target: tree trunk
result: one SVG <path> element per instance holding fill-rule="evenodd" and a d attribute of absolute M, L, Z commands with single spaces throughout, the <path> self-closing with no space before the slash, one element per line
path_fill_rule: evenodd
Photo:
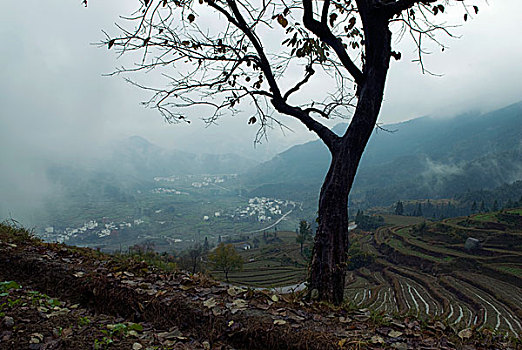
<path fill-rule="evenodd" d="M 322 187 L 319 202 L 319 225 L 315 239 L 313 250 L 313 255 L 309 279 L 309 289 L 313 296 L 315 289 L 319 299 L 329 301 L 339 305 L 343 299 L 348 239 L 348 220 L 347 201 L 351 183 L 347 175 L 347 168 L 348 162 L 342 160 L 343 156 L 339 154 L 332 154 L 332 162 Z"/>
<path fill-rule="evenodd" d="M 369 16 L 365 8 L 359 8 L 365 29 L 365 45 L 366 61 L 363 68 L 364 82 L 358 87 L 359 97 L 355 112 L 347 131 L 330 149 L 332 156 L 332 160 L 320 192 L 318 215 L 318 227 L 314 242 L 313 254 L 309 274 L 309 296 L 330 302 L 338 305 L 343 302 L 348 243 L 348 198 L 362 154 L 375 126 L 382 102 L 389 63 L 391 50 L 391 34 L 386 20 Z"/>

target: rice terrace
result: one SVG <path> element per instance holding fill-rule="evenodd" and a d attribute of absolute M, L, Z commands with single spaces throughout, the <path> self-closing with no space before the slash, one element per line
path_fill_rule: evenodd
<path fill-rule="evenodd" d="M 379 228 L 374 232 L 367 232 L 356 229 L 351 232 L 352 249 L 357 251 L 351 255 L 371 257 L 363 266 L 349 271 L 345 291 L 345 298 L 355 307 L 369 309 L 374 315 L 395 314 L 408 314 L 421 319 L 437 319 L 447 325 L 460 329 L 470 327 L 506 333 L 516 336 L 522 332 L 522 209 L 510 209 L 498 212 L 446 219 L 439 222 L 426 222 L 419 218 L 390 215 L 384 216 L 388 225 Z M 230 281 L 235 284 L 269 288 L 293 285 L 303 282 L 306 276 L 306 260 L 301 254 L 293 232 L 272 232 L 263 234 L 263 239 L 255 239 L 258 247 L 240 252 L 245 260 L 244 270 L 230 273 Z M 401 225 L 396 223 L 417 221 L 417 224 Z M 479 242 L 477 246 L 469 247 L 470 242 Z M 221 274 L 213 272 L 219 278 Z"/>

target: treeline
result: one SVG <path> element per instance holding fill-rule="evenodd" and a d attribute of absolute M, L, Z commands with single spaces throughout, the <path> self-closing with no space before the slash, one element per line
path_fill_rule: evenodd
<path fill-rule="evenodd" d="M 506 184 L 490 190 L 469 191 L 455 196 L 455 200 L 468 206 L 470 210 L 470 214 L 479 211 L 491 211 L 522 206 L 522 181 L 517 181 L 511 184 Z"/>
<path fill-rule="evenodd" d="M 423 217 L 438 220 L 450 217 L 469 215 L 469 209 L 451 201 L 441 202 L 440 201 L 434 202 L 427 200 L 425 201 L 410 201 L 406 202 L 398 201 L 393 208 L 393 213 L 396 215 L 412 216 Z"/>
<path fill-rule="evenodd" d="M 428 200 L 397 201 L 392 208 L 392 212 L 396 215 L 415 216 L 438 220 L 446 218 L 469 215 L 494 211 L 511 208 L 522 207 L 522 181 L 518 181 L 511 184 L 507 184 L 491 190 L 470 191 L 460 194 L 449 200 L 436 200 L 432 201 Z"/>
<path fill-rule="evenodd" d="M 384 225 L 384 219 L 382 216 L 366 215 L 365 216 L 364 211 L 360 210 L 358 210 L 356 215 L 355 218 L 355 223 L 357 224 L 357 228 L 364 230 L 372 230 Z"/>

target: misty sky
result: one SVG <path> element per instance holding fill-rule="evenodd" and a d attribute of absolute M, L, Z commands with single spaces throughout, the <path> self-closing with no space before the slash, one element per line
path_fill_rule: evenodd
<path fill-rule="evenodd" d="M 73 153 L 87 151 L 104 140 L 138 134 L 164 146 L 202 152 L 206 149 L 222 152 L 236 150 L 238 141 L 245 147 L 253 149 L 252 143 L 255 127 L 246 125 L 247 116 L 224 119 L 218 127 L 202 129 L 202 123 L 168 126 L 156 112 L 143 108 L 139 103 L 147 98 L 147 94 L 127 84 L 119 77 L 101 77 L 125 62 L 116 58 L 114 52 L 91 45 L 103 39 L 102 29 L 115 33 L 113 23 L 118 20 L 118 15 L 131 13 L 137 1 L 128 0 L 90 1 L 88 9 L 80 5 L 80 1 L 4 1 L 0 17 L 0 31 L 3 41 L 1 57 L 0 87 L 2 147 L 15 154 L 30 153 L 36 148 L 48 156 L 65 151 Z M 515 0 L 503 0 L 481 5 L 479 15 L 454 32 L 462 36 L 459 40 L 444 40 L 451 48 L 443 53 L 437 51 L 425 58 L 427 66 L 433 72 L 445 75 L 441 78 L 421 74 L 418 66 L 410 61 L 414 56 L 410 40 L 404 40 L 398 47 L 406 58 L 392 64 L 380 121 L 384 123 L 396 122 L 424 115 L 453 114 L 471 109 L 478 110 L 490 110 L 522 99 L 522 42 L 520 38 L 522 31 L 522 2 Z M 305 128 L 292 123 L 295 132 L 286 134 L 288 142 L 280 141 L 283 136 L 278 130 L 271 133 L 275 145 L 268 152 L 280 151 L 281 147 L 313 137 Z M 264 154 L 271 145 L 266 145 L 257 150 Z M 217 142 L 230 137 L 231 142 Z"/>
<path fill-rule="evenodd" d="M 103 39 L 102 29 L 115 33 L 113 23 L 119 20 L 117 16 L 132 13 L 138 0 L 90 0 L 88 9 L 83 7 L 80 0 L 29 0 L 25 1 L 5 0 L 0 13 L 0 33 L 2 40 L 0 64 L 0 157 L 2 164 L 0 192 L 3 202 L 15 199 L 5 195 L 8 189 L 13 193 L 37 193 L 45 188 L 36 180 L 41 179 L 38 164 L 55 159 L 73 159 L 77 161 L 102 149 L 106 142 L 131 135 L 140 135 L 162 146 L 197 152 L 236 152 L 242 148 L 249 157 L 263 159 L 295 143 L 307 141 L 315 137 L 302 126 L 289 122 L 294 131 L 283 134 L 277 129 L 269 134 L 272 141 L 254 149 L 253 142 L 256 128 L 247 124 L 248 115 L 223 119 L 218 126 L 207 128 L 195 118 L 191 125 L 167 125 L 157 112 L 143 108 L 139 102 L 146 100 L 147 94 L 125 83 L 121 77 L 101 77 L 127 62 L 116 58 L 114 52 L 91 44 Z M 444 39 L 451 49 L 442 52 L 437 51 L 425 58 L 426 65 L 431 71 L 445 75 L 441 77 L 422 75 L 418 66 L 410 61 L 415 56 L 410 41 L 406 40 L 394 46 L 402 51 L 404 59 L 399 62 L 392 62 L 380 122 L 391 123 L 425 115 L 446 116 L 469 110 L 491 110 L 522 99 L 522 41 L 521 0 L 491 0 L 488 5 L 481 3 L 479 15 L 454 32 L 462 37 L 457 40 Z"/>

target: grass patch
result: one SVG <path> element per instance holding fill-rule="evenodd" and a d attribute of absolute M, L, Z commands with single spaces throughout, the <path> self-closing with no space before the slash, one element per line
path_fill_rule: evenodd
<path fill-rule="evenodd" d="M 19 222 L 13 219 L 9 219 L 11 220 L 6 220 L 0 223 L 0 239 L 8 242 L 16 244 L 29 243 L 36 244 L 42 241 L 36 237 L 33 231 L 22 227 Z"/>

